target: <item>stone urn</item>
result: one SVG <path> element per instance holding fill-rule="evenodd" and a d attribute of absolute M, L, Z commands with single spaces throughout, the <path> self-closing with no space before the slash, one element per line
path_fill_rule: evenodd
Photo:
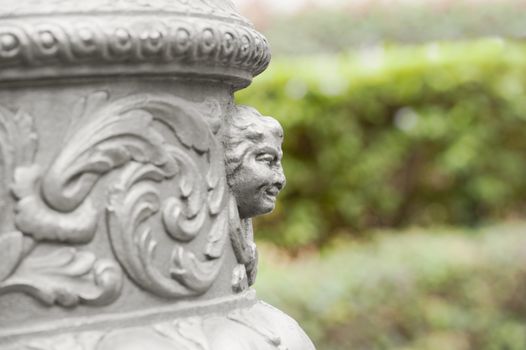
<path fill-rule="evenodd" d="M 148 349 L 201 350 L 272 349 L 307 350 L 315 348 L 296 322 L 275 308 L 258 300 L 251 286 L 256 277 L 257 252 L 253 239 L 251 217 L 270 212 L 285 180 L 281 166 L 283 132 L 278 122 L 249 107 L 234 105 L 233 92 L 249 85 L 253 77 L 264 70 L 270 61 L 268 42 L 236 10 L 230 0 L 3 0 L 0 19 L 0 350 L 119 350 Z"/>

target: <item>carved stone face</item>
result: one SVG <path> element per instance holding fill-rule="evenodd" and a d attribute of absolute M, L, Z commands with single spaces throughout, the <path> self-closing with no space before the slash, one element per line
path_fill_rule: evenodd
<path fill-rule="evenodd" d="M 236 199 L 240 217 L 244 219 L 268 213 L 274 209 L 276 198 L 285 184 L 285 178 L 281 164 L 282 154 L 281 145 L 283 138 L 283 131 L 278 122 L 272 118 L 262 116 L 255 110 L 249 107 L 239 106 L 236 113 L 231 117 L 228 129 L 225 136 L 225 145 L 228 182 Z"/>
<path fill-rule="evenodd" d="M 269 133 L 262 142 L 256 145 L 245 155 L 240 166 L 234 176 L 232 176 L 230 183 L 238 204 L 239 212 L 241 218 L 246 218 L 268 213 L 274 209 L 276 198 L 285 183 L 285 179 L 281 163 L 281 139 Z"/>

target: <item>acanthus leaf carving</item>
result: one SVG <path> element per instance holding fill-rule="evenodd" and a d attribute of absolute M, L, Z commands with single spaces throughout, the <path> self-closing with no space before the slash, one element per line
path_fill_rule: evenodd
<path fill-rule="evenodd" d="M 95 211 L 84 210 L 87 205 L 83 203 L 74 213 L 65 213 L 51 210 L 39 195 L 41 180 L 41 170 L 34 162 L 38 144 L 38 138 L 32 116 L 20 110 L 15 114 L 0 106 L 1 151 L 4 159 L 4 177 L 2 198 L 7 198 L 7 187 L 11 190 L 17 201 L 14 208 L 16 214 L 13 222 L 2 220 L 2 226 L 15 226 L 19 230 L 0 234 L 0 250 L 4 259 L 0 274 L 0 294 L 15 292 L 24 292 L 50 305 L 56 303 L 64 306 L 75 305 L 80 302 L 95 304 L 111 303 L 120 293 L 122 282 L 122 274 L 120 268 L 112 260 L 98 260 L 91 252 L 78 252 L 74 249 L 56 250 L 42 257 L 34 255 L 35 240 L 50 239 L 61 241 L 71 235 L 79 236 L 85 231 L 95 231 L 96 221 L 88 219 L 96 216 Z"/>
<path fill-rule="evenodd" d="M 171 96 L 158 96 L 138 95 L 128 97 L 98 108 L 90 108 L 90 103 L 79 109 L 93 114 L 88 125 L 97 125 L 97 128 L 83 126 L 69 138 L 75 145 L 70 152 L 61 153 L 42 182 L 43 193 L 50 206 L 60 204 L 59 210 L 72 209 L 87 202 L 86 198 L 102 175 L 118 169 L 118 179 L 110 187 L 107 209 L 107 227 L 114 253 L 130 276 L 144 288 L 166 297 L 186 296 L 204 292 L 216 278 L 222 263 L 221 254 L 228 236 L 225 215 L 219 214 L 226 197 L 226 182 L 216 139 L 198 108 L 184 100 Z M 175 240 L 168 269 L 161 272 L 155 262 L 158 251 L 158 234 L 145 223 L 156 215 L 162 206 L 161 219 L 167 234 Z M 193 240 L 210 225 L 207 247 L 201 258 L 182 245 Z M 179 191 L 164 199 L 157 187 L 166 180 L 172 182 Z M 157 127 L 165 127 L 177 141 L 169 144 Z M 93 100 L 98 102 L 104 100 L 97 96 Z"/>
<path fill-rule="evenodd" d="M 185 287 L 174 283 L 168 278 L 159 273 L 152 265 L 153 257 L 157 248 L 157 242 L 152 239 L 151 229 L 142 227 L 142 232 L 137 232 L 139 226 L 156 213 L 160 209 L 159 192 L 150 182 L 155 181 L 160 182 L 167 175 L 162 173 L 160 169 L 151 165 L 143 166 L 137 163 L 131 163 L 122 173 L 119 182 L 112 187 L 109 197 L 107 208 L 107 224 L 113 250 L 115 254 L 130 276 L 141 286 L 167 297 L 178 295 L 184 295 L 188 292 Z"/>
<path fill-rule="evenodd" d="M 48 305 L 57 304 L 64 306 L 74 306 L 82 302 L 95 305 L 106 304 L 112 301 L 119 295 L 122 284 L 122 275 L 118 266 L 114 262 L 107 260 L 97 260 L 93 253 L 78 251 L 74 248 L 62 248 L 42 256 L 35 256 L 31 255 L 25 258 L 12 276 L 0 283 L 0 294 L 16 291 L 20 291 L 33 296 Z"/>
<path fill-rule="evenodd" d="M 209 171 L 206 176 L 206 180 L 208 184 L 208 207 L 211 215 L 217 215 L 222 209 L 225 205 L 227 197 L 223 194 L 226 192 L 227 185 L 226 181 L 222 181 L 221 172 L 215 171 Z M 210 151 L 211 155 L 211 169 L 224 169 L 223 157 L 218 148 L 214 148 Z"/>
<path fill-rule="evenodd" d="M 217 220 L 211 229 L 207 239 L 206 251 L 205 252 L 206 256 L 212 259 L 219 258 L 223 251 L 229 236 L 224 233 L 229 229 L 228 212 L 229 208 L 227 206 L 219 216 Z"/>
<path fill-rule="evenodd" d="M 131 163 L 121 174 L 121 181 L 114 186 L 109 199 L 108 212 L 108 229 L 115 253 L 132 277 L 143 287 L 165 297 L 185 296 L 199 294 L 207 290 L 218 275 L 222 261 L 222 252 L 227 236 L 225 212 L 213 219 L 214 223 L 208 234 L 216 248 L 213 256 L 205 256 L 204 260 L 198 258 L 195 254 L 176 243 L 172 250 L 169 269 L 166 274 L 153 267 L 158 243 L 149 227 L 142 227 L 145 222 L 159 211 L 161 204 L 160 194 L 153 184 L 175 175 L 165 173 L 153 166 L 143 166 L 137 163 Z M 181 152 L 175 152 L 173 148 L 170 153 L 174 155 L 179 183 L 180 197 L 171 196 L 165 200 L 162 213 L 162 220 L 168 234 L 178 242 L 189 242 L 203 229 L 204 219 L 209 216 L 203 189 L 194 189 L 194 187 L 207 187 L 206 183 L 198 180 L 200 175 L 193 160 Z"/>
<path fill-rule="evenodd" d="M 184 206 L 181 199 L 174 197 L 172 197 L 165 201 L 163 209 L 163 214 L 162 216 L 166 231 L 174 238 L 184 242 L 193 240 L 199 232 L 206 218 L 206 211 L 199 211 L 195 215 L 190 214 L 183 217 L 182 209 Z"/>
<path fill-rule="evenodd" d="M 107 228 L 114 254 L 131 278 L 142 287 L 161 296 L 172 297 L 195 295 L 205 292 L 215 280 L 222 265 L 225 243 L 228 239 L 227 216 L 228 208 L 223 208 L 228 195 L 220 148 L 210 126 L 216 131 L 218 116 L 205 115 L 197 105 L 173 96 L 134 95 L 111 102 L 106 92 L 97 92 L 79 101 L 74 108 L 74 114 L 62 148 L 47 169 L 42 169 L 31 161 L 20 165 L 14 171 L 13 193 L 16 197 L 15 218 L 16 227 L 29 239 L 34 240 L 24 259 L 18 256 L 7 270 L 11 272 L 18 263 L 15 273 L 0 284 L 0 293 L 23 291 L 49 304 L 74 305 L 81 303 L 109 303 L 120 293 L 121 271 L 112 261 L 93 262 L 95 256 L 88 252 L 71 251 L 67 254 L 61 250 L 49 256 L 50 262 L 41 266 L 37 263 L 41 257 L 30 252 L 39 241 L 46 241 L 76 244 L 89 242 L 95 234 L 101 214 L 100 203 L 94 203 L 91 194 L 102 178 L 109 182 L 106 213 Z M 208 234 L 201 252 L 185 246 L 202 233 Z M 153 232 L 149 221 L 158 218 L 166 232 Z M 166 183 L 173 184 L 174 193 L 158 190 Z M 171 251 L 166 257 L 166 238 L 173 240 Z M 159 253 L 168 259 L 169 264 L 159 264 Z M 159 237 L 163 243 L 164 252 L 158 253 Z"/>
<path fill-rule="evenodd" d="M 0 107 L 0 173 L 1 177 L 0 184 L 0 232 L 12 229 L 13 225 L 6 209 L 7 203 L 5 202 L 9 195 L 12 177 L 17 166 L 25 166 L 31 164 L 34 159 L 38 143 L 38 139 L 31 116 L 20 109 L 16 114 L 1 106 Z"/>
<path fill-rule="evenodd" d="M 32 117 L 20 109 L 17 113 L 13 113 L 0 105 L 0 218 L 0 256 L 2 256 L 2 266 L 0 266 L 0 282 L 4 280 L 12 274 L 26 253 L 31 244 L 26 244 L 25 239 L 22 233 L 16 230 L 12 217 L 7 209 L 10 188 L 13 175 L 17 166 L 26 166 L 33 162 L 38 144 L 38 138 L 35 129 Z"/>
<path fill-rule="evenodd" d="M 2 262 L 0 265 L 0 281 L 1 281 L 8 277 L 14 270 L 17 266 L 19 262 L 23 257 L 24 249 L 23 235 L 19 232 L 15 231 L 16 232 L 9 232 L 0 234 L 0 255 L 2 258 Z"/>
<path fill-rule="evenodd" d="M 181 241 L 190 241 L 196 237 L 203 225 L 206 218 L 206 206 L 201 205 L 206 202 L 206 193 L 207 189 L 200 184 L 200 180 L 199 171 L 196 164 L 188 154 L 177 148 L 168 146 L 167 150 L 178 165 L 179 171 L 178 175 L 179 181 L 180 198 L 175 197 L 171 197 L 166 200 L 163 206 L 163 212 L 162 219 L 166 230 L 172 237 Z"/>
<path fill-rule="evenodd" d="M 201 293 L 207 290 L 218 275 L 221 264 L 218 264 L 218 261 L 209 259 L 203 260 L 198 259 L 194 253 L 185 250 L 180 246 L 173 249 L 172 256 L 173 265 L 170 270 L 170 274 L 172 278 L 180 282 L 192 290 Z"/>
<path fill-rule="evenodd" d="M 85 242 L 95 231 L 97 227 L 98 217 L 98 213 L 90 201 L 83 202 L 80 206 L 71 212 L 62 212 L 51 209 L 40 195 L 40 189 L 39 185 L 42 171 L 38 165 L 17 168 L 15 172 L 15 181 L 12 187 L 13 193 L 18 200 L 15 207 L 15 218 L 16 226 L 25 234 L 38 241 L 56 241 L 74 243 L 78 243 Z"/>
<path fill-rule="evenodd" d="M 101 104 L 109 99 L 107 93 L 97 93 L 86 100 L 84 109 L 79 120 L 88 119 L 87 123 L 77 128 L 66 141 L 66 145 L 45 174 L 33 174 L 32 182 L 25 176 L 20 176 L 20 183 L 16 183 L 16 193 L 20 198 L 17 210 L 18 227 L 27 234 L 31 234 L 40 240 L 58 240 L 70 243 L 84 243 L 90 241 L 95 233 L 98 214 L 90 199 L 86 198 L 102 175 L 131 161 L 148 162 L 161 166 L 167 163 L 162 150 L 164 139 L 149 127 L 152 121 L 151 115 L 139 109 L 128 108 L 119 104 Z M 34 222 L 34 217 L 27 217 L 36 212 L 40 213 L 38 222 Z M 144 96 L 134 101 L 139 104 L 145 100 Z M 74 228 L 79 223 L 85 223 Z"/>

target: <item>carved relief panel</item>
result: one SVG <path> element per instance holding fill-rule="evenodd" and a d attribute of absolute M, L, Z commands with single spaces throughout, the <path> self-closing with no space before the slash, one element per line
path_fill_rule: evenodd
<path fill-rule="evenodd" d="M 134 282 L 153 293 L 169 297 L 197 295 L 209 288 L 220 270 L 227 234 L 226 188 L 222 155 L 214 135 L 198 106 L 173 96 L 134 95 L 115 101 L 109 101 L 107 92 L 95 92 L 75 105 L 72 127 L 68 130 L 53 163 L 45 170 L 33 162 L 39 135 L 34 129 L 32 117 L 24 112 L 13 113 L 3 108 L 2 126 L 5 134 L 2 150 L 5 155 L 4 173 L 12 182 L 4 181 L 3 194 L 11 191 L 16 199 L 14 221 L 16 230 L 2 234 L 0 249 L 10 254 L 3 267 L 0 293 L 21 291 L 45 302 L 69 306 L 81 302 L 101 304 L 109 303 L 117 297 L 122 283 L 122 269 L 116 261 L 98 260 L 93 253 L 79 252 L 74 248 L 59 248 L 44 256 L 32 256 L 34 246 L 43 241 L 77 244 L 87 243 L 93 239 L 101 217 L 105 215 L 111 246 L 117 260 Z M 107 192 L 105 203 L 93 203 L 90 195 L 100 178 L 111 175 L 112 181 L 106 182 Z M 206 229 L 207 242 L 199 256 L 183 247 Z M 174 243 L 162 253 L 156 238 L 160 234 L 169 235 Z M 162 224 L 162 233 L 152 231 L 147 222 L 157 215 Z M 157 185 L 169 180 L 171 191 L 162 197 Z M 173 140 L 169 140 L 161 132 L 162 127 Z M 217 133 L 219 122 L 211 120 Z M 170 261 L 168 266 L 155 260 Z"/>

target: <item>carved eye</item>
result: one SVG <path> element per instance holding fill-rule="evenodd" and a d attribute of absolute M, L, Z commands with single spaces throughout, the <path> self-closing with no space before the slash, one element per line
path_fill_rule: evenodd
<path fill-rule="evenodd" d="M 277 159 L 278 158 L 273 155 L 268 153 L 262 153 L 256 156 L 256 161 L 265 163 L 269 165 L 272 165 Z"/>

